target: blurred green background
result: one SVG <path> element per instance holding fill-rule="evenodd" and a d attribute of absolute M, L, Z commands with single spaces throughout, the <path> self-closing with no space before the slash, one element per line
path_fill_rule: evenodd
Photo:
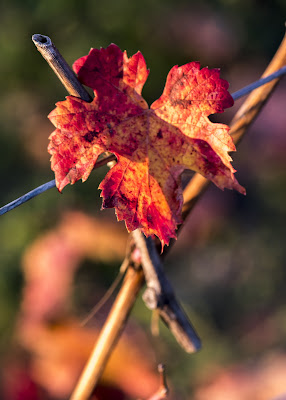
<path fill-rule="evenodd" d="M 31 37 L 35 32 L 50 36 L 69 64 L 87 53 L 91 47 L 106 47 L 112 42 L 131 55 L 138 50 L 142 52 L 151 71 L 142 93 L 150 105 L 162 92 L 168 72 L 172 66 L 198 60 L 204 66 L 221 68 L 221 76 L 230 82 L 230 93 L 259 78 L 274 54 L 283 37 L 286 6 L 285 1 L 207 0 L 198 2 L 178 0 L 143 0 L 139 2 L 123 0 L 88 1 L 68 0 L 46 1 L 3 0 L 0 7 L 0 87 L 0 178 L 1 182 L 0 205 L 4 205 L 37 186 L 53 178 L 46 149 L 49 135 L 54 129 L 46 117 L 57 101 L 65 98 L 66 92 L 32 43 Z M 203 350 L 194 355 L 185 355 L 177 346 L 163 327 L 162 334 L 164 339 L 153 343 L 157 360 L 166 362 L 174 398 L 216 399 L 215 395 L 199 395 L 199 388 L 214 377 L 211 366 L 226 368 L 235 365 L 245 366 L 255 362 L 258 371 L 262 361 L 270 354 L 284 355 L 286 348 L 286 267 L 285 227 L 286 207 L 286 137 L 285 133 L 286 119 L 285 107 L 286 83 L 284 78 L 233 157 L 238 180 L 247 190 L 247 197 L 231 192 L 221 192 L 215 187 L 211 187 L 197 206 L 166 261 L 166 269 L 179 297 L 189 312 L 203 341 Z M 68 210 L 77 210 L 96 218 L 106 217 L 116 225 L 114 213 L 107 211 L 100 212 L 100 199 L 97 187 L 106 169 L 92 174 L 85 184 L 79 183 L 65 189 L 61 196 L 54 188 L 0 218 L 0 336 L 1 368 L 6 369 L 7 358 L 15 351 L 15 335 L 23 293 L 24 275 L 22 271 L 23 255 L 28 247 L 45 232 L 53 230 Z M 86 257 L 73 284 L 72 309 L 82 318 L 93 305 L 94 280 L 98 290 L 104 292 L 116 274 L 120 261 L 90 260 Z M 150 314 L 139 299 L 132 316 L 148 335 Z M 214 119 L 228 124 L 243 100 L 238 100 L 232 109 Z M 3 393 L 4 400 L 13 397 Z"/>

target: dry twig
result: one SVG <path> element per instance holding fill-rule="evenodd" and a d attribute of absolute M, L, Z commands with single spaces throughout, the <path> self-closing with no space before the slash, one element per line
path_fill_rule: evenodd
<path fill-rule="evenodd" d="M 143 295 L 143 300 L 149 309 L 158 311 L 160 316 L 172 333 L 177 341 L 186 352 L 191 353 L 197 351 L 201 346 L 201 342 L 191 323 L 182 308 L 175 296 L 172 286 L 165 275 L 160 257 L 157 252 L 154 242 L 152 238 L 146 238 L 142 232 L 138 229 L 132 232 L 136 247 L 140 250 L 141 256 L 141 263 L 144 274 L 147 287 Z"/>
<path fill-rule="evenodd" d="M 43 57 L 48 63 L 68 92 L 69 94 L 82 99 L 88 102 L 92 101 L 92 98 L 78 80 L 75 74 L 62 56 L 49 37 L 44 35 L 38 34 L 34 34 L 32 37 L 33 42 Z"/>

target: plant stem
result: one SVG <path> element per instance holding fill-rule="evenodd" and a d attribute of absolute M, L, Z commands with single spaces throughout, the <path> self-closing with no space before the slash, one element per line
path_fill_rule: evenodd
<path fill-rule="evenodd" d="M 92 98 L 78 80 L 75 74 L 62 56 L 54 45 L 49 37 L 44 35 L 38 34 L 34 34 L 32 37 L 33 42 L 43 57 L 48 63 L 62 83 L 70 95 L 81 98 L 81 99 L 91 103 Z"/>
<path fill-rule="evenodd" d="M 114 303 L 107 319 L 102 329 L 89 359 L 82 373 L 80 380 L 75 388 L 70 400 L 87 400 L 90 396 L 96 385 L 100 377 L 108 359 L 113 349 L 116 344 L 125 325 L 129 314 L 135 302 L 138 293 L 144 282 L 144 275 L 142 269 L 138 271 L 129 267 L 120 290 Z"/>
<path fill-rule="evenodd" d="M 254 121 L 257 116 L 261 111 L 264 105 L 274 90 L 281 78 L 281 75 L 280 77 L 252 91 L 235 115 L 230 124 L 230 134 L 232 137 L 235 144 L 238 144 L 244 135 L 248 128 Z M 197 201 L 207 188 L 210 182 L 200 174 L 196 173 L 191 180 L 185 189 L 183 194 L 184 198 L 183 214 L 184 220 L 192 210 Z M 261 78 L 272 74 L 286 65 L 286 33 L 282 41 L 282 42 L 272 60 L 263 74 Z"/>
<path fill-rule="evenodd" d="M 268 74 L 264 73 L 263 77 L 255 82 L 252 83 L 241 89 L 237 91 L 232 94 L 233 99 L 236 100 L 250 93 L 261 86 L 265 85 L 265 84 L 274 80 L 277 78 L 281 77 L 286 74 L 286 65 L 278 70 L 268 75 Z"/>
<path fill-rule="evenodd" d="M 282 76 L 252 91 L 245 101 L 239 109 L 234 117 L 231 122 L 230 126 L 231 128 L 230 133 L 233 139 L 235 144 L 238 144 L 241 139 L 248 128 L 253 122 L 274 90 L 280 80 Z M 276 53 L 268 66 L 262 76 L 262 78 L 266 77 L 274 73 L 284 66 L 286 65 L 286 33 Z"/>
<path fill-rule="evenodd" d="M 165 275 L 162 260 L 157 252 L 154 240 L 150 237 L 146 238 L 144 234 L 137 228 L 132 234 L 136 247 L 140 250 L 141 256 L 141 263 L 144 274 L 147 287 L 143 295 L 143 299 L 148 308 L 152 310 L 156 310 L 179 344 L 187 353 L 192 353 L 198 351 L 201 347 L 201 341 L 179 302 L 176 297 L 171 284 Z"/>

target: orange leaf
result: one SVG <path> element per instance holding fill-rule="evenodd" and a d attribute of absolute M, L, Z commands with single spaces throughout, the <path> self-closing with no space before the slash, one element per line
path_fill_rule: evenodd
<path fill-rule="evenodd" d="M 88 55 L 76 61 L 73 67 L 80 81 L 94 90 L 95 97 L 91 104 L 70 95 L 65 101 L 57 103 L 57 108 L 50 113 L 49 118 L 57 128 L 50 136 L 49 151 L 51 155 L 52 168 L 55 172 L 57 186 L 60 191 L 69 183 L 87 179 L 99 155 L 106 150 L 116 155 L 117 163 L 108 173 L 100 185 L 103 202 L 102 208 L 114 207 L 119 220 L 124 220 L 129 231 L 139 228 L 148 236 L 157 234 L 163 245 L 169 243 L 170 238 L 176 238 L 175 229 L 181 221 L 182 191 L 180 184 L 180 175 L 184 169 L 191 169 L 200 173 L 222 189 L 227 188 L 245 192 L 234 177 L 234 170 L 230 163 L 229 151 L 234 151 L 235 147 L 229 134 L 227 125 L 211 123 L 207 117 L 214 113 L 223 112 L 224 108 L 232 106 L 233 100 L 228 91 L 228 83 L 219 77 L 219 70 L 204 68 L 200 71 L 200 63 L 194 62 L 179 67 L 175 65 L 169 73 L 163 95 L 149 107 L 142 97 L 141 92 L 148 75 L 144 58 L 140 52 L 130 58 L 114 44 L 105 49 L 92 49 Z"/>

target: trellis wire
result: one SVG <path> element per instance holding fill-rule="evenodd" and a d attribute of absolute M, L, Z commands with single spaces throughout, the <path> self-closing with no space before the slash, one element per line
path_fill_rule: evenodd
<path fill-rule="evenodd" d="M 34 189 L 15 200 L 0 208 L 0 215 L 2 215 L 8 212 L 26 202 L 37 196 L 42 193 L 56 186 L 55 180 L 52 180 Z"/>
<path fill-rule="evenodd" d="M 42 193 L 56 186 L 55 180 L 47 182 L 25 194 L 15 200 L 0 208 L 0 216 L 10 211 L 28 201 Z M 277 71 L 270 75 L 266 77 L 260 79 L 256 81 L 233 93 L 232 96 L 235 101 L 253 91 L 255 89 L 273 80 L 278 78 L 286 73 L 286 65 Z"/>
<path fill-rule="evenodd" d="M 252 83 L 237 91 L 232 94 L 233 99 L 236 100 L 248 94 L 255 89 L 273 80 L 278 78 L 283 75 L 286 74 L 286 66 L 283 67 L 272 74 L 266 77 L 260 79 Z"/>

